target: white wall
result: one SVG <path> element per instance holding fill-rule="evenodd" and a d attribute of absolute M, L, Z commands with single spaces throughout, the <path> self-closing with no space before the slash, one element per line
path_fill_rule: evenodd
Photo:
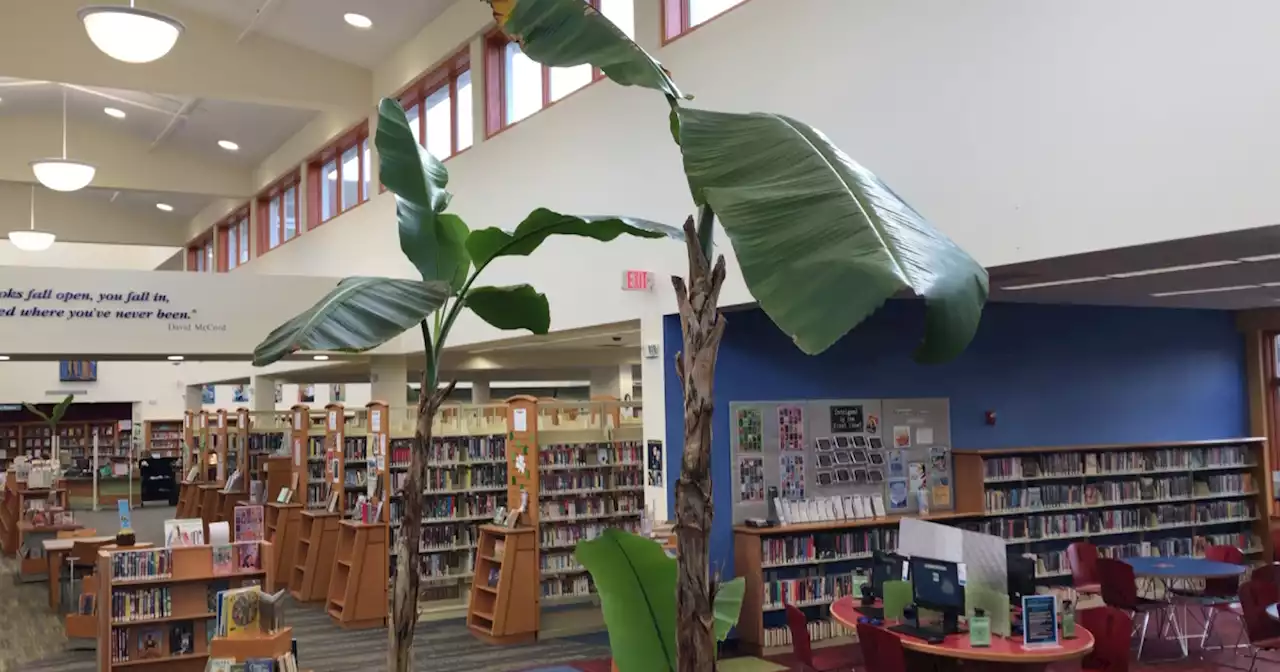
<path fill-rule="evenodd" d="M 18 249 L 6 239 L 0 239 L 0 266 L 33 266 L 38 267 L 125 270 L 151 270 L 169 263 L 176 257 L 180 262 L 182 248 L 142 245 L 121 245 L 67 242 L 57 241 L 50 249 L 39 252 L 29 252 Z"/>
<path fill-rule="evenodd" d="M 871 168 L 985 265 L 999 264 L 1275 223 L 1280 216 L 1271 188 L 1280 176 L 1280 163 L 1265 150 L 1280 143 L 1274 117 L 1280 73 L 1266 65 L 1280 56 L 1269 27 L 1280 20 L 1280 5 L 1260 0 L 1225 5 L 1187 0 L 1083 1 L 1052 4 L 994 0 L 949 1 L 753 0 L 664 47 L 658 48 L 658 0 L 637 0 L 639 39 L 659 57 L 701 107 L 743 111 L 762 109 L 793 115 L 822 129 L 850 154 Z M 600 82 L 450 160 L 452 208 L 474 226 L 514 226 L 524 213 L 539 205 L 582 213 L 626 213 L 679 223 L 691 208 L 677 150 L 668 136 L 663 100 L 653 93 Z M 488 282 L 530 281 L 552 297 L 554 329 L 637 318 L 640 305 L 615 290 L 621 269 L 677 270 L 684 260 L 677 245 L 646 242 L 597 244 L 556 240 L 530 259 L 503 260 L 489 271 Z M 383 195 L 245 266 L 245 273 L 413 273 L 398 253 L 391 197 Z M 476 35 L 491 21 L 483 3 L 459 3 L 374 73 L 383 94 L 457 49 L 457 36 Z M 495 332 L 472 321 L 455 332 L 457 342 L 488 340 Z M 749 299 L 733 263 L 724 302 Z"/>

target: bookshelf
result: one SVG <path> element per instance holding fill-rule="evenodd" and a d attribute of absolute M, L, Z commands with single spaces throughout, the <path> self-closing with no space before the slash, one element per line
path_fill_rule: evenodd
<path fill-rule="evenodd" d="M 1224 440 L 996 450 L 954 451 L 957 483 L 982 483 L 982 487 L 957 494 L 959 507 L 982 514 L 981 520 L 965 526 L 1005 538 L 1012 549 L 1037 555 L 1037 573 L 1041 578 L 1056 579 L 1071 576 L 1064 549 L 1073 541 L 1089 539 L 1104 557 L 1201 555 L 1208 545 L 1224 544 L 1238 547 L 1249 556 L 1271 557 L 1266 485 L 1271 474 L 1263 437 Z"/>
<path fill-rule="evenodd" d="M 531 520 L 539 530 L 541 599 L 545 605 L 594 599 L 595 589 L 589 575 L 572 554 L 577 542 L 594 538 L 610 527 L 639 533 L 644 512 L 644 467 L 643 428 L 635 405 L 606 397 L 582 403 L 537 402 L 535 430 L 516 434 L 514 453 L 525 454 L 531 471 L 536 464 L 537 486 L 529 489 Z M 513 414 L 529 402 L 513 402 Z M 519 490 L 511 492 L 513 504 L 519 504 Z"/>
<path fill-rule="evenodd" d="M 1090 540 L 1103 556 L 1166 555 L 1200 555 L 1207 544 L 1234 544 L 1250 555 L 1269 557 L 1264 484 L 1269 472 L 1263 438 L 1245 438 L 1214 441 L 954 451 L 955 511 L 937 512 L 919 518 L 1005 537 L 1010 552 L 1036 554 L 1038 580 L 1061 585 L 1071 581 L 1065 550 L 1072 541 Z M 883 518 L 795 524 L 768 528 L 734 527 L 734 572 L 746 578 L 746 591 L 737 630 L 745 650 L 753 655 L 772 655 L 790 652 L 780 594 L 812 596 L 795 602 L 818 624 L 813 631 L 816 647 L 851 642 L 851 633 L 822 617 L 831 601 L 846 594 L 858 595 L 859 571 L 868 569 L 872 550 L 896 550 L 898 515 Z M 1032 504 L 1029 488 L 1037 487 L 1039 504 Z"/>
<path fill-rule="evenodd" d="M 421 586 L 419 612 L 463 616 L 474 570 L 480 525 L 492 521 L 498 506 L 507 506 L 508 477 L 507 456 L 507 404 L 449 405 L 442 408 L 433 425 L 433 438 L 427 453 L 427 474 L 422 491 L 424 520 L 419 541 Z M 392 555 L 398 553 L 404 492 L 414 441 L 414 409 L 408 409 L 403 415 L 406 424 L 390 438 L 390 473 L 393 540 Z"/>
<path fill-rule="evenodd" d="M 29 488 L 26 483 L 19 482 L 11 471 L 9 477 L 5 479 L 3 500 L 0 504 L 0 548 L 7 556 L 17 556 L 17 580 L 22 581 L 46 580 L 48 567 L 41 541 L 55 538 L 58 532 L 80 528 L 79 524 L 57 524 L 51 519 L 40 520 L 35 512 L 56 509 L 68 510 L 68 491 L 62 487 L 48 488 Z"/>
<path fill-rule="evenodd" d="M 479 529 L 478 551 L 467 617 L 468 628 L 479 638 L 491 644 L 512 644 L 529 643 L 536 640 L 540 624 L 540 612 L 536 585 L 538 548 L 535 527 L 504 528 L 493 525 L 482 525 Z"/>
<path fill-rule="evenodd" d="M 385 402 L 373 401 L 366 405 L 364 436 L 353 436 L 349 433 L 358 429 L 358 422 L 345 429 L 340 465 L 330 460 L 331 469 L 342 468 L 343 480 L 341 499 L 345 517 L 357 517 L 340 521 L 327 592 L 326 611 L 339 626 L 349 629 L 383 627 L 388 611 L 388 584 L 390 576 L 390 531 L 389 518 L 392 514 L 388 506 L 388 432 L 390 423 L 389 410 Z M 356 505 L 360 490 L 364 490 L 377 515 L 373 520 L 361 521 Z M 363 469 L 347 467 L 348 459 L 357 464 L 363 459 Z M 365 473 L 364 480 L 352 476 L 352 471 Z M 335 459 L 339 458 L 335 442 Z"/>
<path fill-rule="evenodd" d="M 247 442 L 249 420 L 247 409 L 237 409 L 234 417 L 224 410 L 218 411 L 217 419 L 221 445 L 218 457 L 220 476 L 226 476 L 218 479 L 224 486 L 218 490 L 218 499 L 216 521 L 233 521 L 235 507 L 248 501 L 250 497 L 250 481 L 252 475 L 242 470 L 238 479 L 233 483 L 228 480 L 244 463 L 244 448 Z"/>
<path fill-rule="evenodd" d="M 144 421 L 143 435 L 144 445 L 144 452 L 148 455 L 157 455 L 162 457 L 177 458 L 181 457 L 183 442 L 183 420 L 150 420 Z"/>
<path fill-rule="evenodd" d="M 199 497 L 198 492 L 198 485 L 199 477 L 190 478 L 191 468 L 195 462 L 194 456 L 196 419 L 194 413 L 189 410 L 184 412 L 182 423 L 182 442 L 180 448 L 179 501 L 174 515 L 180 518 L 194 518 Z"/>
<path fill-rule="evenodd" d="M 262 475 L 268 459 L 278 457 L 289 456 L 286 439 L 291 430 L 293 420 L 291 411 L 269 411 L 267 412 L 250 412 L 249 417 L 249 430 L 247 440 L 246 460 L 248 465 L 248 472 L 257 475 Z M 267 499 L 273 499 L 278 492 L 278 488 L 267 490 Z M 291 459 L 287 463 L 291 466 Z"/>
<path fill-rule="evenodd" d="M 298 532 L 301 504 L 269 501 L 264 508 L 265 536 L 278 551 L 274 554 L 271 569 L 271 577 L 265 585 L 266 590 L 273 593 L 283 588 L 287 588 L 294 564 L 293 553 L 296 546 L 295 536 Z"/>
<path fill-rule="evenodd" d="M 301 511 L 289 587 L 291 595 L 301 603 L 326 600 L 343 513 L 346 493 L 343 483 L 345 469 L 343 446 L 348 425 L 345 408 L 340 404 L 328 404 L 325 409 L 323 442 L 318 452 L 314 447 L 309 448 L 308 468 L 313 469 L 318 459 L 321 468 L 316 485 L 320 486 L 320 496 L 325 505 Z M 327 510 L 327 499 L 330 492 L 336 495 L 334 511 Z M 351 429 L 359 430 L 361 425 L 352 418 Z"/>
<path fill-rule="evenodd" d="M 203 670 L 210 653 L 211 644 L 209 634 L 215 615 L 214 598 L 216 591 L 270 578 L 271 543 L 257 541 L 262 568 L 241 570 L 228 574 L 215 574 L 211 546 L 193 546 L 138 550 L 119 549 L 99 552 L 97 569 L 98 669 L 103 671 L 136 667 L 178 672 Z M 178 653 L 179 632 L 190 634 L 191 653 Z M 158 572 L 162 558 L 167 572 Z M 130 604 L 130 610 L 121 609 L 124 604 Z M 154 646 L 143 646 L 147 642 L 155 642 Z"/>

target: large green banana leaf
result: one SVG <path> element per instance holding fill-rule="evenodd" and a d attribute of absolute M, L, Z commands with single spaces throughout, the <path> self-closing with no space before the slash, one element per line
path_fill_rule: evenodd
<path fill-rule="evenodd" d="M 789 117 L 769 113 L 737 114 L 682 108 L 677 109 L 685 171 L 696 203 L 711 206 L 731 241 L 749 291 L 775 323 L 807 354 L 823 352 L 901 290 L 908 289 L 927 300 L 924 338 L 916 352 L 918 362 L 940 362 L 956 357 L 973 338 L 989 290 L 985 270 L 871 173 L 840 150 L 820 131 Z"/>
<path fill-rule="evenodd" d="M 52 408 L 50 414 L 46 414 L 33 405 L 25 402 L 22 404 L 29 412 L 39 417 L 43 421 L 51 426 L 56 426 L 61 420 L 74 399 L 74 394 L 69 394 Z"/>
<path fill-rule="evenodd" d="M 400 243 L 403 252 L 419 271 L 424 281 L 439 280 L 447 282 L 455 292 L 461 288 L 469 272 L 470 262 L 464 245 L 469 230 L 460 217 L 443 212 L 452 197 L 445 188 L 448 182 L 448 172 L 444 165 L 414 139 L 402 106 L 394 99 L 384 97 L 379 106 L 379 117 L 375 140 L 378 152 L 381 182 L 395 194 Z"/>
<path fill-rule="evenodd" d="M 547 297 L 527 284 L 499 287 L 488 286 L 472 287 L 465 296 L 465 305 L 490 325 L 504 330 L 527 329 L 535 334 L 545 334 L 549 331 L 550 321 L 549 303 Z"/>
<path fill-rule="evenodd" d="M 677 564 L 656 541 L 611 527 L 594 539 L 578 543 L 574 555 L 591 574 L 600 597 L 614 661 L 620 672 L 659 672 L 676 670 L 676 594 Z M 741 577 L 718 587 L 714 606 L 716 639 L 721 642 L 739 618 L 745 585 Z"/>
<path fill-rule="evenodd" d="M 683 238 L 682 230 L 665 224 L 641 219 L 606 216 L 594 216 L 582 217 L 560 214 L 544 208 L 538 208 L 523 220 L 512 233 L 495 227 L 472 231 L 466 241 L 466 247 L 477 268 L 483 268 L 494 258 L 501 256 L 527 256 L 537 249 L 546 238 L 552 235 L 572 235 L 588 237 L 601 241 L 609 241 L 624 234 L 645 238 Z"/>
<path fill-rule="evenodd" d="M 645 87 L 663 92 L 670 100 L 684 97 L 665 68 L 597 10 L 582 0 L 488 0 L 498 24 L 506 34 L 520 43 L 523 52 L 536 62 L 551 66 L 573 66 L 588 63 L 601 69 L 606 76 L 622 85 Z"/>
<path fill-rule="evenodd" d="M 382 344 L 416 325 L 436 310 L 452 293 L 446 282 L 368 277 L 346 278 L 316 304 L 275 329 L 255 348 L 253 362 L 256 367 L 273 363 L 298 350 L 364 351 Z"/>

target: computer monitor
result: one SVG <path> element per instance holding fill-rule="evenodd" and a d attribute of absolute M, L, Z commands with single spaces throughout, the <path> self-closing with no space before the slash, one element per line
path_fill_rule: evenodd
<path fill-rule="evenodd" d="M 961 612 L 965 609 L 965 594 L 960 582 L 958 564 L 953 562 L 913 556 L 910 561 L 910 567 L 913 595 L 913 600 L 917 607 L 950 613 Z"/>
<path fill-rule="evenodd" d="M 905 557 L 895 554 L 882 551 L 875 551 L 872 558 L 871 589 L 872 596 L 879 599 L 883 599 L 883 585 L 885 581 L 904 580 L 903 571 L 907 566 Z"/>
<path fill-rule="evenodd" d="M 1036 563 L 1034 559 L 1018 554 L 1007 556 L 1007 589 L 1011 603 L 1020 605 L 1022 596 L 1036 594 Z"/>

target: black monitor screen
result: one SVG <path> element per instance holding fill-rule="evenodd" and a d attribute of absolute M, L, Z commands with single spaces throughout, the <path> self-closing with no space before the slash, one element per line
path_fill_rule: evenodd
<path fill-rule="evenodd" d="M 910 567 L 914 601 L 918 607 L 942 611 L 963 610 L 965 605 L 964 592 L 959 580 L 957 563 L 926 558 L 914 557 L 910 561 Z"/>
<path fill-rule="evenodd" d="M 904 580 L 903 571 L 906 561 L 904 557 L 891 553 L 876 551 L 873 555 L 873 561 L 871 579 L 872 595 L 877 598 L 883 598 L 883 585 L 885 581 Z"/>
<path fill-rule="evenodd" d="M 1021 596 L 1036 594 L 1035 570 L 1036 566 L 1035 560 L 1021 555 L 1010 555 L 1007 559 L 1007 588 L 1010 598 L 1020 603 Z"/>

